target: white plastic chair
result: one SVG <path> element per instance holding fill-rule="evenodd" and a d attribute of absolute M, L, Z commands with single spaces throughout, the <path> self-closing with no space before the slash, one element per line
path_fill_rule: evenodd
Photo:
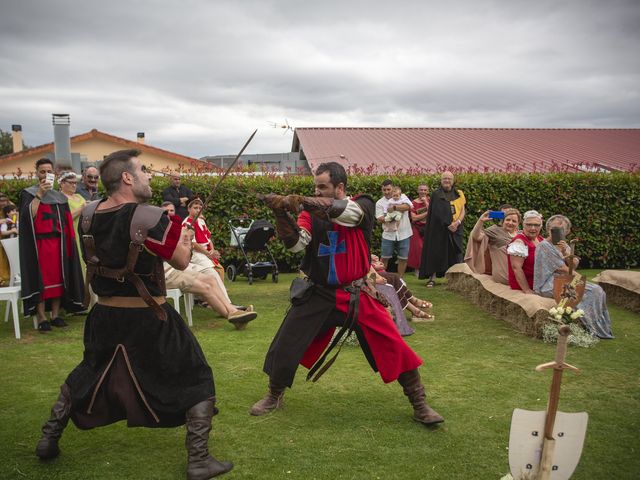
<path fill-rule="evenodd" d="M 9 286 L 0 288 L 0 301 L 7 301 L 4 320 L 8 322 L 10 307 L 12 312 L 16 339 L 20 339 L 20 318 L 18 312 L 18 304 L 20 300 L 21 287 L 20 286 L 20 271 L 19 254 L 18 237 L 13 238 L 2 239 L 1 242 L 9 261 L 10 269 L 10 279 Z"/>
<path fill-rule="evenodd" d="M 179 315 L 180 313 L 180 297 L 184 295 L 184 301 L 185 311 L 187 318 L 189 327 L 193 325 L 192 318 L 193 299 L 193 295 L 189 293 L 184 293 L 179 289 L 176 288 L 172 289 L 167 289 L 167 297 L 173 299 L 174 308 Z"/>

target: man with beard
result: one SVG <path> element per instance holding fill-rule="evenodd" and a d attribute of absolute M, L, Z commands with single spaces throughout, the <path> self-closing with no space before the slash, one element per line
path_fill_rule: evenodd
<path fill-rule="evenodd" d="M 212 372 L 197 341 L 183 320 L 166 301 L 162 261 L 166 260 L 175 268 L 186 269 L 191 255 L 191 232 L 182 229 L 178 216 L 169 217 L 162 209 L 144 204 L 151 198 L 150 177 L 141 163 L 138 150 L 123 150 L 107 155 L 99 170 L 108 198 L 88 205 L 81 216 L 80 225 L 83 236 L 83 252 L 87 265 L 87 278 L 98 298 L 85 323 L 83 361 L 72 371 L 61 388 L 61 394 L 51 410 L 51 416 L 42 429 L 43 435 L 37 445 L 36 454 L 42 459 L 51 459 L 59 454 L 58 442 L 70 417 L 80 429 L 88 429 L 126 419 L 128 426 L 173 427 L 186 424 L 186 445 L 188 452 L 187 479 L 204 480 L 229 471 L 234 465 L 218 461 L 208 453 L 207 444 L 213 416 L 217 413 Z"/>
<path fill-rule="evenodd" d="M 36 163 L 36 173 L 38 184 L 25 189 L 21 192 L 19 204 L 20 224 L 19 247 L 20 253 L 21 294 L 23 300 L 25 316 L 37 315 L 38 329 L 41 333 L 51 331 L 51 325 L 58 327 L 66 327 L 66 323 L 59 315 L 60 307 L 69 313 L 83 311 L 82 273 L 76 244 L 72 218 L 67 197 L 63 194 L 53 189 L 54 174 L 52 161 L 47 158 L 40 158 Z M 51 311 L 51 323 L 46 318 L 46 311 Z"/>
<path fill-rule="evenodd" d="M 463 191 L 454 189 L 454 177 L 451 172 L 447 171 L 441 174 L 441 187 L 433 192 L 430 199 L 424 234 L 424 240 L 419 275 L 420 279 L 428 279 L 426 287 L 431 287 L 435 285 L 435 276 L 442 277 L 448 268 L 455 264 L 463 262 L 463 222 L 465 215 L 465 208 L 466 200 Z"/>
<path fill-rule="evenodd" d="M 337 353 L 320 368 L 330 352 L 344 338 L 355 332 L 365 355 L 374 371 L 378 371 L 386 384 L 397 379 L 414 408 L 414 420 L 430 426 L 445 420 L 426 404 L 424 387 L 421 382 L 418 368 L 423 362 L 403 340 L 385 308 L 376 298 L 374 281 L 367 278 L 371 264 L 370 243 L 372 229 L 376 221 L 374 202 L 369 196 L 346 197 L 347 176 L 343 167 L 335 161 L 319 165 L 314 176 L 316 197 L 266 195 L 265 201 L 275 214 L 278 235 L 288 249 L 295 252 L 305 250 L 301 268 L 307 279 L 295 279 L 291 289 L 291 306 L 267 353 L 263 369 L 269 377 L 268 394 L 252 406 L 249 414 L 257 416 L 266 414 L 281 407 L 286 386 L 291 388 L 299 362 L 310 369 L 307 380 L 315 375 L 314 381 L 318 379 L 336 359 Z M 338 335 L 331 341 L 335 327 L 341 327 Z M 300 213 L 296 222 L 288 213 Z"/>

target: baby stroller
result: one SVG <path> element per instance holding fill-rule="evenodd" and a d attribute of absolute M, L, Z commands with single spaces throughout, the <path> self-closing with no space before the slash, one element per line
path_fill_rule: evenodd
<path fill-rule="evenodd" d="M 236 264 L 233 263 L 226 267 L 226 274 L 230 281 L 235 281 L 238 275 L 242 274 L 248 277 L 248 283 L 252 285 L 254 278 L 265 279 L 270 272 L 274 283 L 278 283 L 278 270 L 276 262 L 267 244 L 268 240 L 275 235 L 275 228 L 271 223 L 263 219 L 253 221 L 245 218 L 236 218 L 228 220 L 231 232 L 230 246 L 238 247 L 242 252 L 244 259 Z M 251 262 L 247 256 L 247 252 L 259 252 L 266 250 L 271 261 L 265 261 Z"/>

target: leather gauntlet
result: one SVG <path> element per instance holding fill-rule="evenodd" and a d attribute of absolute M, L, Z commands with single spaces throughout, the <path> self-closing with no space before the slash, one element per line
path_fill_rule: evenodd
<path fill-rule="evenodd" d="M 307 197 L 293 194 L 284 196 L 273 194 L 269 194 L 261 197 L 267 206 L 275 211 L 278 209 L 297 214 L 303 210 L 307 211 L 312 215 L 327 220 L 339 217 L 343 213 L 347 206 L 348 200 L 340 200 L 324 197 Z"/>
<path fill-rule="evenodd" d="M 293 218 L 287 211 L 278 208 L 273 210 L 276 221 L 276 229 L 278 237 L 283 243 L 287 249 L 291 248 L 298 243 L 300 227 L 297 224 Z"/>

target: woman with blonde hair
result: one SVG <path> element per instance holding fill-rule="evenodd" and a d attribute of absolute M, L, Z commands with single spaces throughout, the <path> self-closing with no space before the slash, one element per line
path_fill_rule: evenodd
<path fill-rule="evenodd" d="M 493 220 L 490 216 L 490 211 L 485 211 L 477 221 L 470 235 L 465 256 L 465 261 L 474 273 L 490 274 L 495 282 L 509 285 L 507 247 L 518 233 L 521 219 L 521 214 L 517 209 L 506 206 L 500 209 L 504 214 L 501 224 L 494 224 L 485 229 L 483 225 Z"/>

